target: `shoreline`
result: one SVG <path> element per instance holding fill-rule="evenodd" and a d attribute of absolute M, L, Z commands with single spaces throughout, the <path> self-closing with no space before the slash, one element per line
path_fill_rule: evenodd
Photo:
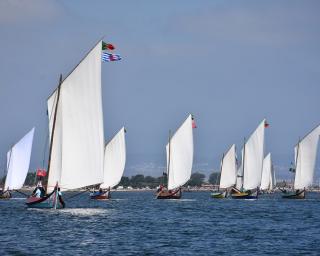
<path fill-rule="evenodd" d="M 122 188 L 124 189 L 111 189 L 112 192 L 152 192 L 156 193 L 157 189 L 143 188 L 134 188 L 128 189 Z M 218 190 L 214 188 L 204 187 L 198 187 L 196 188 L 192 188 L 186 189 L 188 188 L 182 188 L 182 192 L 184 193 L 195 192 L 209 192 L 218 191 Z M 32 192 L 35 188 L 36 187 L 32 187 L 26 186 L 19 190 L 23 191 Z M 306 191 L 308 192 L 314 192 L 318 193 L 320 192 L 320 188 L 313 188 L 315 189 L 310 189 Z M 70 190 L 64 192 L 83 192 L 87 189 L 79 189 L 75 190 Z M 271 193 L 275 193 L 280 192 L 282 191 L 278 188 Z M 290 188 L 284 188 L 288 191 L 292 191 L 292 189 Z M 90 191 L 91 190 L 87 190 L 89 193 Z"/>

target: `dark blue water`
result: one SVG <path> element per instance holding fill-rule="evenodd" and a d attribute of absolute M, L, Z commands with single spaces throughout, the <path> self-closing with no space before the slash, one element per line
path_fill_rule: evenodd
<path fill-rule="evenodd" d="M 66 201 L 67 209 L 57 210 L 26 209 L 23 199 L 16 199 L 5 201 L 0 201 L 0 255 L 58 255 L 193 255 L 310 255 L 320 255 L 320 194 L 309 193 L 307 200 L 284 200 L 280 198 L 280 194 L 265 195 L 254 201 L 246 200 L 213 200 L 208 192 L 199 192 L 183 193 L 183 200 L 155 200 L 152 192 L 114 192 L 112 195 L 114 199 L 110 201 L 93 201 L 88 199 L 88 194 L 84 194 Z"/>

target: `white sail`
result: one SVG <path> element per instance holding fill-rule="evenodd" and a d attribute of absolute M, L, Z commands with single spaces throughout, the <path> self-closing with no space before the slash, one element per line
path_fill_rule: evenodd
<path fill-rule="evenodd" d="M 264 158 L 263 163 L 263 168 L 261 182 L 260 189 L 263 190 L 267 190 L 272 189 L 273 185 L 273 177 L 272 166 L 271 155 L 270 153 Z"/>
<path fill-rule="evenodd" d="M 273 163 L 271 166 L 271 181 L 270 188 L 268 189 L 273 190 L 276 186 L 276 179 L 275 170 L 273 166 Z"/>
<path fill-rule="evenodd" d="M 169 190 L 175 189 L 183 185 L 190 179 L 191 175 L 193 159 L 193 144 L 192 117 L 190 114 L 185 121 L 172 137 L 170 141 L 170 157 L 169 156 L 169 142 L 166 147 L 167 155 L 167 165 L 169 165 L 168 186 Z M 169 159 L 170 159 L 170 163 L 168 163 Z"/>
<path fill-rule="evenodd" d="M 312 185 L 315 167 L 316 159 L 318 144 L 320 133 L 320 125 L 319 125 L 303 138 L 295 148 L 295 152 L 296 163 L 296 167 L 294 187 L 296 189 L 302 189 L 307 188 Z"/>
<path fill-rule="evenodd" d="M 236 186 L 237 189 L 240 190 L 243 188 L 243 164 L 242 166 L 243 162 L 243 148 L 241 151 L 241 164 L 238 168 L 237 171 Z"/>
<path fill-rule="evenodd" d="M 120 181 L 124 171 L 126 158 L 125 134 L 124 126 L 105 147 L 104 176 L 104 183 L 100 185 L 100 188 L 111 188 L 117 185 Z"/>
<path fill-rule="evenodd" d="M 260 186 L 261 180 L 262 171 L 264 154 L 264 138 L 265 126 L 266 120 L 264 119 L 253 133 L 245 144 L 244 161 L 244 175 L 243 186 L 245 190 L 255 189 Z"/>
<path fill-rule="evenodd" d="M 4 190 L 11 190 L 18 189 L 22 188 L 29 170 L 30 159 L 31 155 L 34 132 L 35 128 L 32 128 L 22 139 L 11 148 L 7 154 L 7 174 L 4 187 Z"/>
<path fill-rule="evenodd" d="M 222 160 L 221 165 L 221 167 L 220 188 L 224 189 L 235 185 L 236 183 L 237 174 L 236 155 L 236 148 L 234 144 L 233 144 L 229 150 L 227 151 Z"/>
<path fill-rule="evenodd" d="M 103 182 L 104 144 L 103 119 L 102 106 L 101 83 L 101 61 L 102 43 L 100 41 L 61 84 L 60 95 L 57 113 L 53 140 L 50 167 L 48 181 L 48 192 L 52 191 L 57 182 L 62 190 L 74 189 L 101 183 Z M 52 130 L 54 113 L 57 102 L 58 89 L 48 100 L 49 128 L 51 136 Z"/>

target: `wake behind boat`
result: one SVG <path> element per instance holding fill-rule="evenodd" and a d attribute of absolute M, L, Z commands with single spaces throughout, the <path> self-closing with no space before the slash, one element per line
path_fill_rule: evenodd
<path fill-rule="evenodd" d="M 191 113 L 172 137 L 169 131 L 169 141 L 166 146 L 167 160 L 167 172 L 165 176 L 167 177 L 167 188 L 162 183 L 160 186 L 156 196 L 157 199 L 180 199 L 182 194 L 181 187 L 190 179 L 191 175 L 193 159 L 193 131 L 192 131 L 195 126 L 194 120 Z"/>

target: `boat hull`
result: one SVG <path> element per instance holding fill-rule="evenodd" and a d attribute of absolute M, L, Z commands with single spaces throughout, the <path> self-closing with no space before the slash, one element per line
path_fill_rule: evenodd
<path fill-rule="evenodd" d="M 3 200 L 7 200 L 11 198 L 12 196 L 10 192 L 8 191 L 4 191 L 6 192 L 0 192 L 0 199 Z"/>
<path fill-rule="evenodd" d="M 156 199 L 180 199 L 182 194 L 181 192 L 181 188 L 177 189 L 179 190 L 169 191 L 166 189 L 164 189 L 158 192 L 156 196 Z"/>
<path fill-rule="evenodd" d="M 305 190 L 303 190 L 303 191 L 291 193 L 285 193 L 282 197 L 282 198 L 287 199 L 305 199 Z"/>
<path fill-rule="evenodd" d="M 256 199 L 259 197 L 252 195 L 250 195 L 246 193 L 242 193 L 240 194 L 236 194 L 232 195 L 232 198 L 235 199 Z"/>
<path fill-rule="evenodd" d="M 257 199 L 258 197 L 258 191 L 257 191 L 253 193 L 251 191 L 247 191 L 245 192 L 240 192 L 232 193 L 231 196 L 233 199 Z"/>
<path fill-rule="evenodd" d="M 95 200 L 106 200 L 111 199 L 111 195 L 110 191 L 106 191 L 98 194 L 92 193 L 90 195 L 90 199 Z"/>
<path fill-rule="evenodd" d="M 32 196 L 28 198 L 26 204 L 28 208 L 35 208 L 56 209 L 60 209 L 65 207 L 65 204 L 61 197 L 61 196 L 56 197 L 54 193 L 53 195 L 52 195 L 41 197 L 40 198 Z"/>
<path fill-rule="evenodd" d="M 223 192 L 213 192 L 211 193 L 211 197 L 215 199 L 222 199 L 227 197 L 227 191 Z"/>

